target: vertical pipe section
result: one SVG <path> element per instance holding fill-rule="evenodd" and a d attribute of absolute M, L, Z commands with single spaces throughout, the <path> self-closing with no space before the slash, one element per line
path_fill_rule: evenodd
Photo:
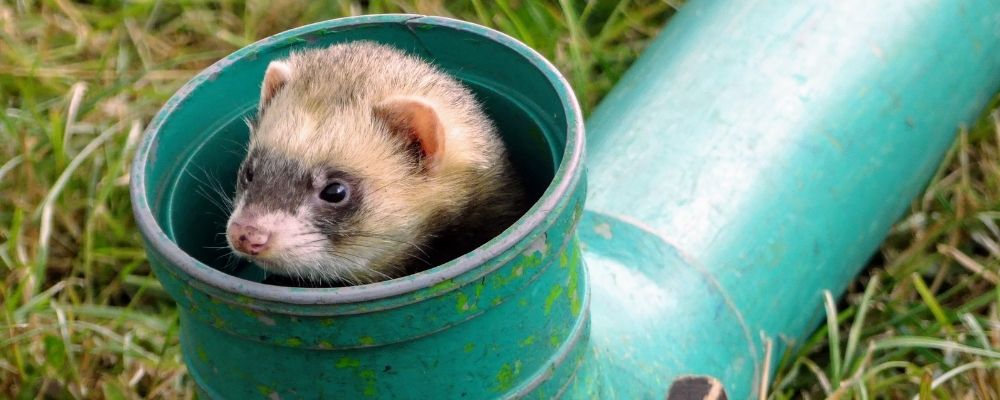
<path fill-rule="evenodd" d="M 925 186 L 948 149 L 960 124 L 971 122 L 1000 88 L 1000 2 L 993 0 L 834 1 L 692 0 L 683 8 L 588 120 L 589 207 L 580 231 L 593 281 L 593 318 L 594 366 L 580 375 L 583 382 L 606 382 L 618 394 L 656 393 L 660 399 L 675 376 L 696 373 L 719 375 L 734 399 L 757 393 L 765 354 L 762 337 L 775 340 L 772 368 L 788 346 L 801 343 L 822 318 L 822 290 L 839 294 L 866 263 L 893 224 Z"/>

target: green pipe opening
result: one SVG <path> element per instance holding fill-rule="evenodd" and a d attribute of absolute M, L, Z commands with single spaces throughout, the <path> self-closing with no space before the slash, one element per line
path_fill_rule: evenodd
<path fill-rule="evenodd" d="M 582 215 L 584 195 L 582 117 L 571 89 L 556 69 L 531 49 L 506 36 L 480 26 L 444 18 L 403 15 L 384 15 L 341 19 L 305 26 L 263 40 L 232 54 L 201 73 L 175 95 L 151 123 L 134 164 L 132 190 L 134 208 L 157 277 L 180 306 L 182 348 L 190 372 L 203 394 L 211 398 L 463 398 L 480 398 L 529 393 L 540 398 L 563 392 L 578 366 L 587 341 L 585 272 L 572 228 Z M 196 194 L 212 182 L 233 182 L 248 132 L 241 118 L 255 111 L 261 77 L 269 61 L 287 54 L 290 50 L 361 39 L 379 41 L 428 59 L 471 86 L 495 120 L 511 150 L 513 161 L 539 199 L 528 213 L 500 236 L 471 253 L 433 269 L 387 282 L 339 288 L 304 288 L 267 285 L 253 266 L 228 266 L 215 250 L 227 216 L 214 212 L 210 199 Z"/>

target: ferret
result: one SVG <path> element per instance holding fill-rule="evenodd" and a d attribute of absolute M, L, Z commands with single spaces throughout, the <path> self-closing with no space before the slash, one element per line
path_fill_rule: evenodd
<path fill-rule="evenodd" d="M 256 119 L 247 121 L 251 131 L 246 157 L 239 167 L 233 209 L 226 226 L 226 238 L 231 251 L 272 273 L 316 283 L 364 284 L 391 279 L 441 264 L 474 249 L 505 230 L 525 211 L 526 195 L 496 128 L 468 88 L 427 62 L 388 46 L 362 41 L 291 53 L 287 58 L 270 62 L 264 74 Z"/>

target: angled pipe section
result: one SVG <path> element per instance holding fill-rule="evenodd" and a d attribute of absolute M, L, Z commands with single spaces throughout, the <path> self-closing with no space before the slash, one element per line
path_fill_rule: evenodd
<path fill-rule="evenodd" d="M 766 338 L 773 340 L 772 368 L 789 345 L 801 344 L 823 317 L 822 290 L 840 295 L 931 177 L 961 125 L 973 121 L 1000 87 L 1000 2 L 988 0 L 842 1 L 694 0 L 687 3 L 588 120 L 588 207 L 579 231 L 592 281 L 592 364 L 591 380 L 610 379 L 609 392 L 621 398 L 662 397 L 671 381 L 686 374 L 718 376 L 732 398 L 744 398 L 758 392 Z"/>

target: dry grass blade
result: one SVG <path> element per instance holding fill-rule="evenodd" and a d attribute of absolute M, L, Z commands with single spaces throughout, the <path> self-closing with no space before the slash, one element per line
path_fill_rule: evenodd
<path fill-rule="evenodd" d="M 1000 284 L 1000 278 L 992 271 L 988 270 L 983 266 L 959 250 L 946 244 L 939 244 L 937 248 L 939 252 L 948 256 L 954 260 L 959 264 L 977 275 L 982 277 L 995 285 Z"/>

